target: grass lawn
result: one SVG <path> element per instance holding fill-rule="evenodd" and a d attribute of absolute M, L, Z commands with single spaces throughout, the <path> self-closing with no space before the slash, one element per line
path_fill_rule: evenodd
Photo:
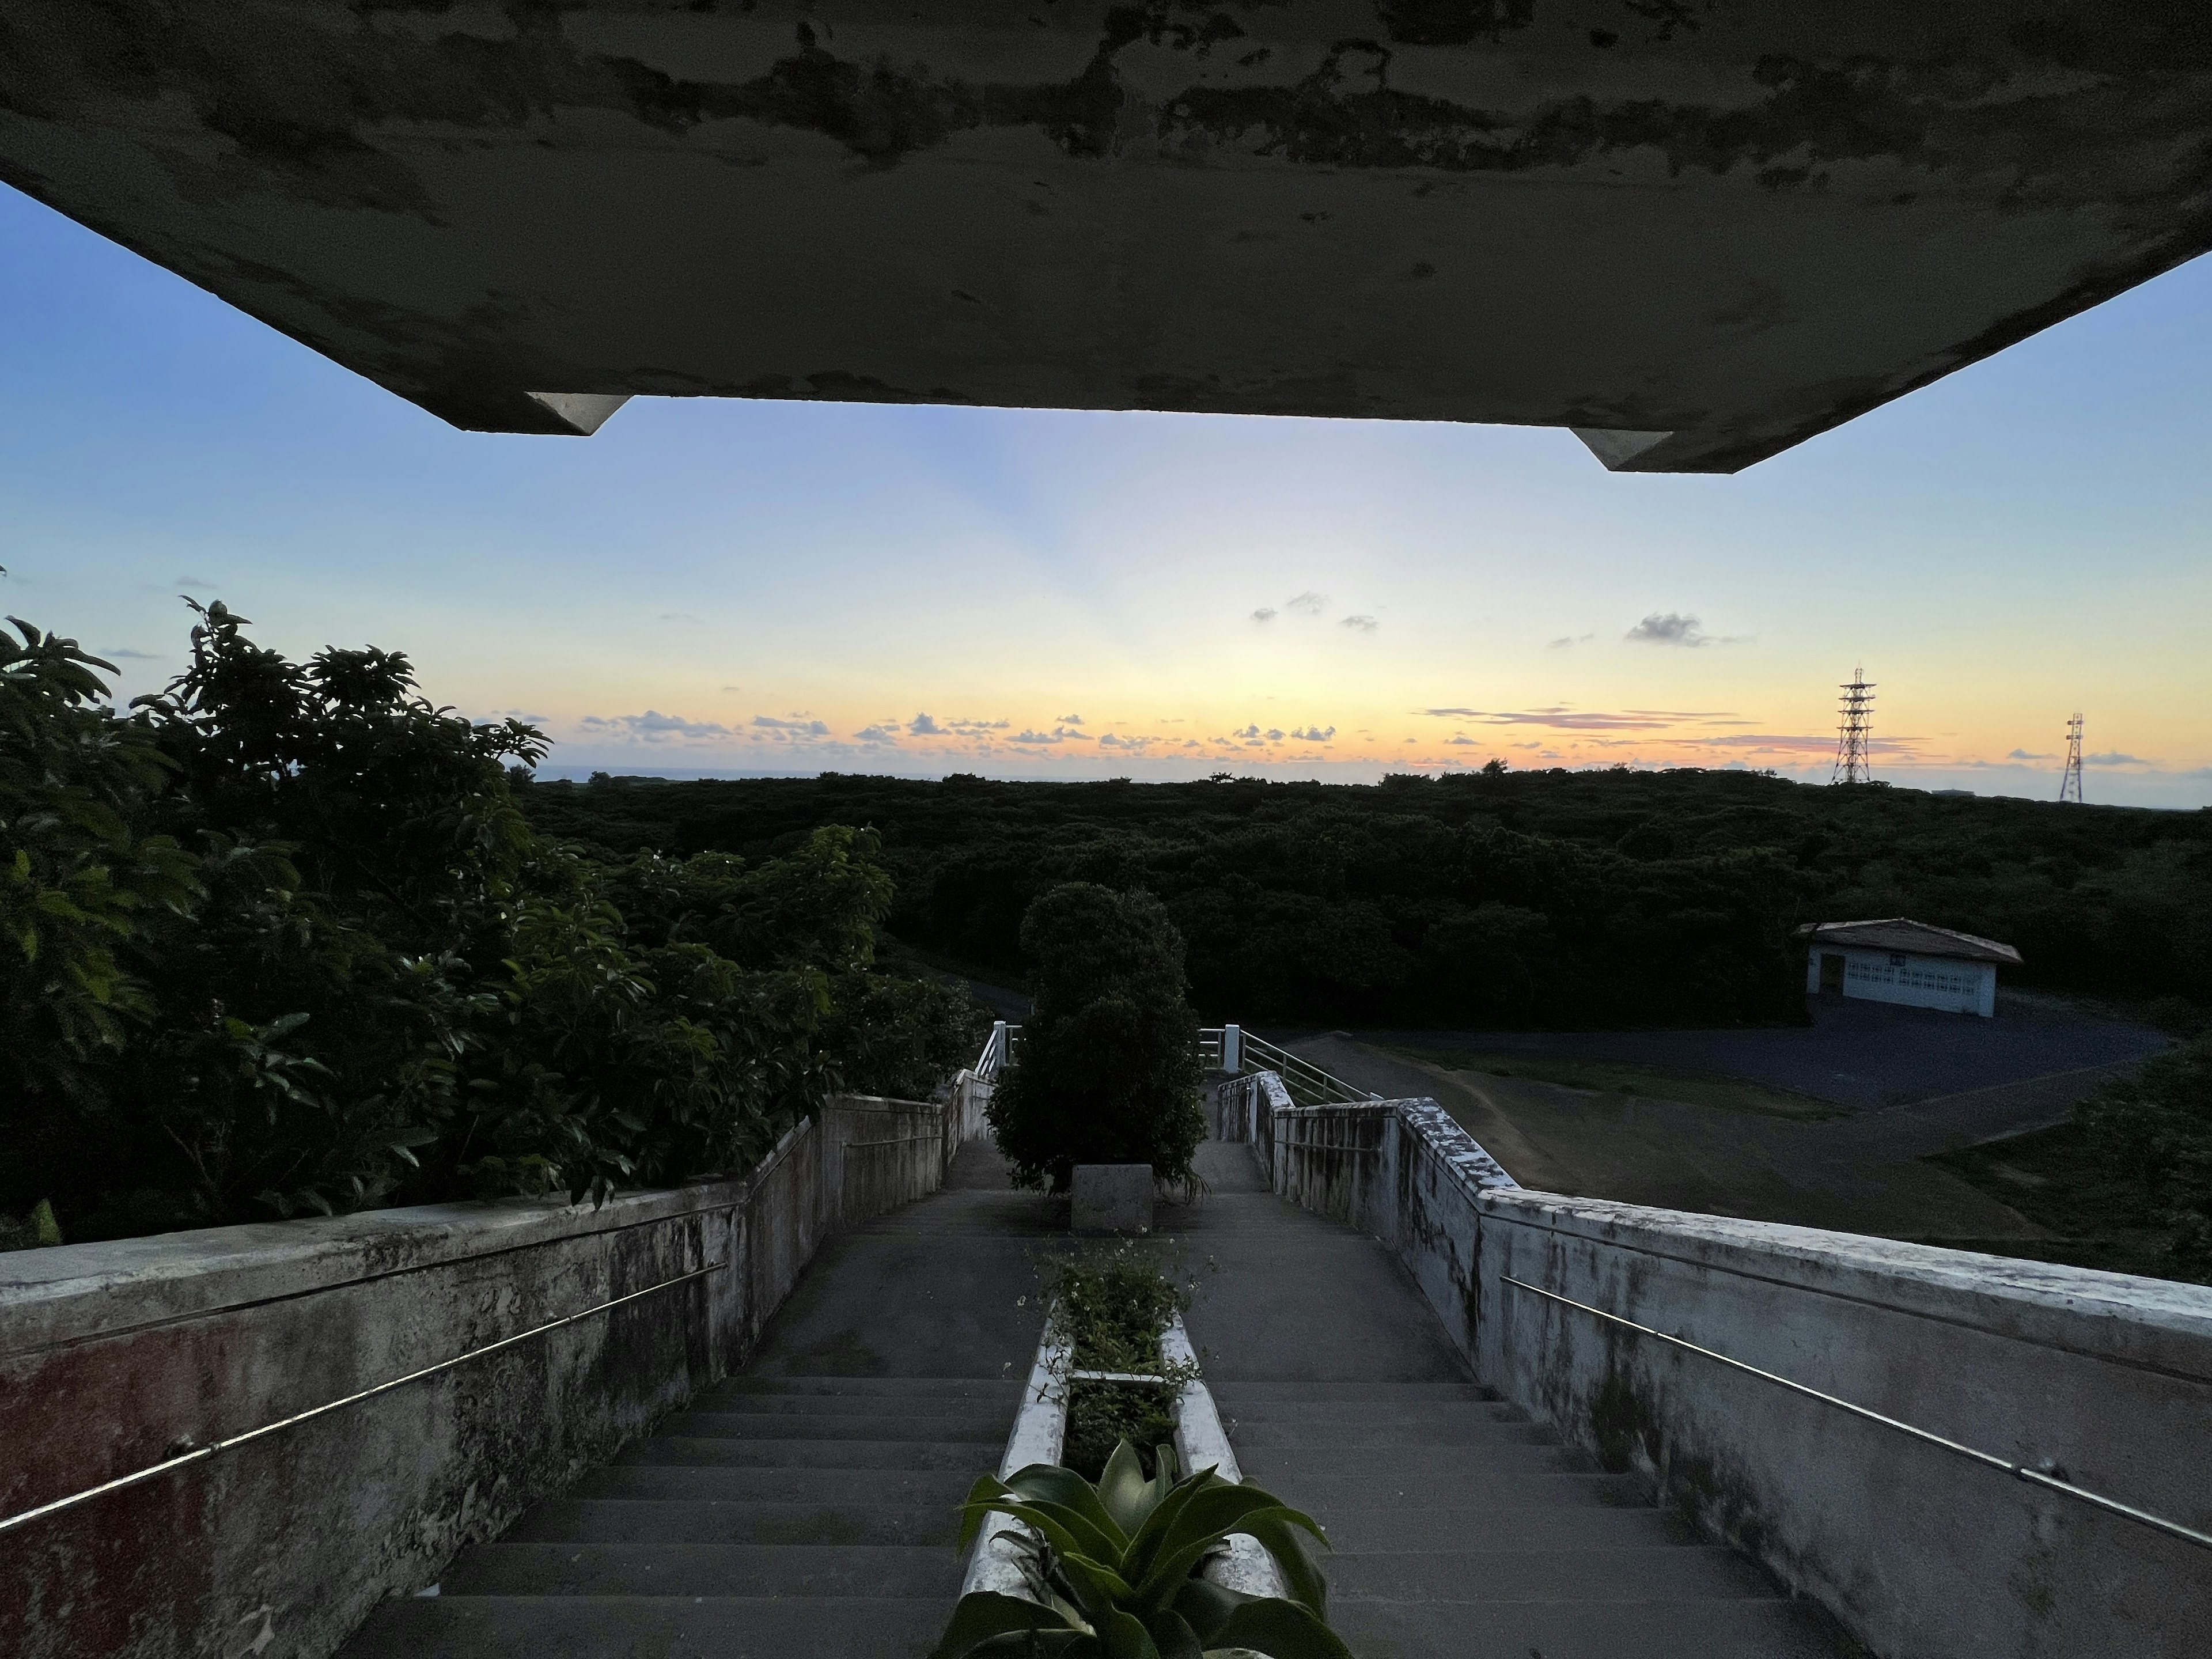
<path fill-rule="evenodd" d="M 2050 1241 L 1930 1241 L 1999 1255 L 2168 1279 L 2184 1278 L 2166 1250 L 2173 1233 L 2147 1214 L 2140 1187 L 2112 1177 L 2086 1151 L 2083 1131 L 2069 1122 L 2042 1131 L 1933 1155 L 1927 1160 L 1979 1188 L 2035 1223 L 2063 1236 Z"/>
<path fill-rule="evenodd" d="M 1802 1120 L 1817 1120 L 1848 1115 L 1847 1110 L 1831 1103 L 1755 1080 L 1692 1068 L 1555 1055 L 1485 1053 L 1455 1048 L 1394 1046 L 1393 1052 L 1448 1070 L 1480 1072 L 1496 1076 L 1531 1079 L 1580 1090 L 1655 1098 Z"/>

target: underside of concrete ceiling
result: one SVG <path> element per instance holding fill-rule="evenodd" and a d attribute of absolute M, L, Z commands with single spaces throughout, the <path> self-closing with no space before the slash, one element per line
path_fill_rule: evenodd
<path fill-rule="evenodd" d="M 1616 470 L 1729 472 L 1771 455 L 2212 248 L 2212 3 L 2201 0 L 11 0 L 0 12 L 0 177 L 457 426 L 507 432 L 589 433 L 631 395 L 724 396 L 1498 422 L 1569 427 Z"/>

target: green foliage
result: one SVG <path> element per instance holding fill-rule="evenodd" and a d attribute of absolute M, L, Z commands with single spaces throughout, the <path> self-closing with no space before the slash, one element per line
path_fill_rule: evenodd
<path fill-rule="evenodd" d="M 1206 1130 L 1197 1097 L 1196 1019 L 1187 1001 L 1182 941 L 1157 898 L 1087 883 L 1071 883 L 1049 890 L 1033 902 L 1023 923 L 1022 941 L 1035 994 L 1035 1012 L 1024 1025 L 1016 1065 L 1001 1079 L 988 1109 L 992 1126 L 1018 1183 L 1065 1190 L 1076 1164 L 1150 1164 L 1161 1181 L 1195 1182 L 1193 1158 Z"/>
<path fill-rule="evenodd" d="M 830 1089 L 923 1096 L 980 1042 L 981 1012 L 939 987 L 878 973 L 873 941 L 893 892 L 873 836 L 836 825 L 815 829 L 778 858 L 606 856 L 544 838 L 516 805 L 544 739 L 523 724 L 475 725 L 423 699 L 404 654 L 333 648 L 297 665 L 250 639 L 246 621 L 218 603 L 198 611 L 187 670 L 125 715 L 107 705 L 100 661 L 24 623 L 0 639 L 0 1129 L 13 1153 L 0 1172 L 0 1212 L 48 1197 L 77 1239 L 468 1194 L 565 1192 L 580 1196 L 746 1165 Z"/>
<path fill-rule="evenodd" d="M 1244 1650 L 1275 1659 L 1349 1659 L 1348 1650 L 1326 1624 L 1325 1587 L 1300 1547 L 1298 1531 L 1322 1538 L 1316 1524 L 1259 1487 L 1224 1481 L 1211 1468 L 1177 1480 L 1172 1447 L 1158 1448 L 1158 1473 L 1148 1480 L 1132 1445 L 1118 1445 L 1096 1486 L 1067 1468 L 1033 1464 L 1005 1480 L 987 1475 L 977 1481 L 963 1509 L 962 1551 L 969 1547 L 989 1513 L 1007 1514 L 1032 1529 L 1020 1559 L 1035 1601 L 988 1591 L 963 1595 L 932 1659 L 960 1659 L 968 1655 L 1052 1655 L 1057 1659 L 1194 1659 Z M 1247 1596 L 1216 1587 L 1199 1574 L 1231 1532 L 1251 1534 L 1273 1555 L 1292 1593 L 1289 1598 Z"/>
<path fill-rule="evenodd" d="M 2143 1218 L 2170 1234 L 2163 1253 L 2172 1276 L 2212 1282 L 2212 1037 L 2202 1037 L 2150 1058 L 2136 1073 L 2110 1083 L 2075 1108 L 2089 1152 L 2138 1194 Z"/>
<path fill-rule="evenodd" d="M 1832 789 L 1736 771 L 1498 771 L 1389 780 L 1376 787 L 1247 781 L 1144 786 L 858 777 L 539 786 L 526 804 L 541 825 L 617 846 L 772 854 L 823 822 L 869 823 L 882 833 L 899 892 L 887 925 L 901 939 L 981 975 L 1020 982 L 1020 921 L 1038 893 L 1074 879 L 1157 895 L 1187 940 L 1193 1000 L 1209 1018 L 1435 1029 L 1765 1024 L 1802 1020 L 1803 961 L 1789 936 L 1800 921 L 1904 915 L 2005 940 L 2022 949 L 2027 966 L 2007 981 L 2112 998 L 2180 997 L 2199 1012 L 2212 1006 L 2212 815 L 1990 798 L 1946 799 L 1911 789 Z"/>
<path fill-rule="evenodd" d="M 1046 1272 L 1047 1293 L 1056 1328 L 1069 1341 L 1074 1370 L 1158 1376 L 1159 1384 L 1076 1382 L 1070 1389 L 1061 1462 L 1088 1478 L 1097 1478 L 1118 1444 L 1126 1440 L 1140 1449 L 1171 1440 L 1176 1429 L 1174 1407 L 1182 1384 L 1198 1376 L 1195 1365 L 1170 1366 L 1163 1358 L 1160 1340 L 1175 1315 L 1189 1308 L 1193 1287 L 1175 1285 L 1148 1250 L 1126 1240 L 1109 1251 L 1052 1261 Z"/>

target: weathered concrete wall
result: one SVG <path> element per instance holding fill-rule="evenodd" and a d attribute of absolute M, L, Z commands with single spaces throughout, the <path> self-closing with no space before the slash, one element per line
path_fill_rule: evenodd
<path fill-rule="evenodd" d="M 0 1517 L 21 1511 L 690 1273 L 688 1282 L 0 1534 L 0 1655 L 9 1659 L 93 1659 L 113 1655 L 319 1659 L 334 1650 L 380 1598 L 428 1585 L 462 1545 L 498 1533 L 534 1499 L 559 1488 L 744 1358 L 830 1229 L 921 1196 L 942 1180 L 945 1108 L 840 1097 L 785 1138 L 751 1175 L 613 1198 L 599 1210 L 550 1200 L 439 1206 L 0 1255 Z"/>
<path fill-rule="evenodd" d="M 1593 1451 L 1609 1469 L 1644 1471 L 1670 1500 L 1832 1610 L 1883 1659 L 2057 1659 L 2102 1655 L 2161 1659 L 2201 1654 L 2212 1621 L 2212 1553 L 1509 1284 L 1515 1278 L 2199 1529 L 2212 1528 L 2212 1289 L 1831 1233 L 1519 1190 L 1432 1102 L 1278 1109 L 1273 1182 L 1287 1197 L 1372 1231 L 1394 1248 L 1485 1381 Z"/>

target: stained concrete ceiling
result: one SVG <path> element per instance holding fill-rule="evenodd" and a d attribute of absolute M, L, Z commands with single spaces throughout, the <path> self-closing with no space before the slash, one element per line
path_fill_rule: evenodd
<path fill-rule="evenodd" d="M 458 426 L 503 431 L 588 432 L 632 393 L 1502 422 L 1575 428 L 1608 467 L 1734 471 L 1996 350 L 2212 246 L 2212 0 L 1158 0 L 1112 6 L 1085 0 L 10 0 L 0 12 L 0 177 Z"/>

